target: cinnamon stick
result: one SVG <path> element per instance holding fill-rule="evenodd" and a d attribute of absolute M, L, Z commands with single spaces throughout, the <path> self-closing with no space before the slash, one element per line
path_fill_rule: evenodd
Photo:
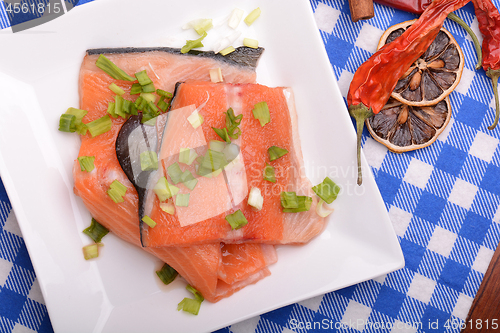
<path fill-rule="evenodd" d="M 350 8 L 351 18 L 353 22 L 356 22 L 360 20 L 364 20 L 372 18 L 374 15 L 373 0 L 349 0 L 349 4 Z"/>

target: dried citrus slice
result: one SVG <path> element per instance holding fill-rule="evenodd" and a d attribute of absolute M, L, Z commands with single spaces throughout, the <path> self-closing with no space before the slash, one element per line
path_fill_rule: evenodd
<path fill-rule="evenodd" d="M 450 120 L 451 114 L 451 106 L 449 98 L 448 97 L 432 106 L 414 106 L 405 104 L 392 98 L 388 102 L 379 113 L 366 120 L 366 126 L 373 138 L 386 146 L 393 152 L 400 153 L 422 148 L 427 146 L 434 142 L 444 129 Z"/>
<path fill-rule="evenodd" d="M 398 82 L 391 96 L 405 104 L 417 106 L 433 105 L 442 100 L 451 93 L 459 83 L 462 73 L 464 65 L 464 56 L 460 47 L 449 31 L 442 27 L 440 32 L 424 54 L 414 63 Z M 382 36 L 379 42 L 378 49 L 400 36 L 416 20 L 411 20 L 397 24 L 387 29 Z"/>

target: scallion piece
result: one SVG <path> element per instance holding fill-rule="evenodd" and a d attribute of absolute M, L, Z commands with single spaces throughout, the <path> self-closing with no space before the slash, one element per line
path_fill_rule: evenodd
<path fill-rule="evenodd" d="M 288 152 L 288 150 L 275 146 L 273 146 L 268 149 L 268 152 L 270 160 L 271 161 L 273 161 L 287 154 Z"/>
<path fill-rule="evenodd" d="M 171 99 L 173 97 L 172 93 L 165 91 L 161 89 L 156 89 L 156 93 L 160 96 L 164 97 L 168 99 Z"/>
<path fill-rule="evenodd" d="M 263 197 L 259 188 L 255 187 L 252 187 L 249 194 L 248 203 L 251 206 L 257 209 L 257 210 L 261 210 L 263 206 Z"/>
<path fill-rule="evenodd" d="M 142 86 L 138 83 L 133 83 L 130 91 L 130 95 L 140 94 L 142 91 Z"/>
<path fill-rule="evenodd" d="M 232 28 L 232 29 L 236 29 L 239 24 L 240 23 L 244 13 L 244 11 L 238 8 L 235 8 L 232 12 L 228 20 L 228 26 Z"/>
<path fill-rule="evenodd" d="M 283 208 L 297 208 L 298 206 L 298 201 L 297 196 L 295 192 L 281 192 L 280 197 L 281 204 Z"/>
<path fill-rule="evenodd" d="M 256 49 L 258 48 L 258 41 L 254 39 L 248 38 L 244 38 L 243 40 L 243 44 L 244 46 Z"/>
<path fill-rule="evenodd" d="M 161 202 L 160 205 L 159 204 L 161 210 L 171 215 L 174 215 L 175 213 L 175 205 L 171 202 Z"/>
<path fill-rule="evenodd" d="M 248 221 L 240 210 L 238 210 L 232 214 L 227 215 L 225 218 L 231 226 L 232 230 L 235 230 L 240 228 L 244 226 L 248 223 Z"/>
<path fill-rule="evenodd" d="M 194 177 L 189 170 L 185 170 L 181 177 L 182 184 L 183 183 L 188 189 L 192 190 L 194 189 L 198 181 L 198 180 L 194 178 Z"/>
<path fill-rule="evenodd" d="M 108 75 L 117 80 L 135 81 L 136 79 L 132 77 L 125 72 L 117 66 L 110 60 L 102 54 L 101 54 L 96 62 L 96 66 L 98 67 L 108 74 Z"/>
<path fill-rule="evenodd" d="M 195 129 L 202 125 L 204 121 L 203 117 L 199 114 L 197 110 L 195 110 L 187 119 L 194 129 Z"/>
<path fill-rule="evenodd" d="M 196 48 L 203 47 L 202 40 L 207 36 L 207 32 L 203 32 L 203 35 L 199 38 L 195 40 L 187 40 L 185 45 L 181 48 L 181 53 L 184 53 L 182 54 L 189 52 L 191 49 Z"/>
<path fill-rule="evenodd" d="M 178 274 L 178 272 L 170 266 L 169 265 L 165 263 L 160 270 L 156 272 L 157 275 L 164 284 L 167 285 L 174 281 Z"/>
<path fill-rule="evenodd" d="M 263 101 L 258 103 L 254 105 L 254 109 L 252 111 L 254 118 L 259 120 L 261 127 L 265 127 L 263 126 L 270 122 L 270 114 L 267 102 Z"/>
<path fill-rule="evenodd" d="M 175 184 L 179 183 L 181 180 L 182 175 L 183 171 L 180 168 L 179 164 L 176 162 L 175 162 L 167 168 L 167 172 L 171 179 L 174 185 Z"/>
<path fill-rule="evenodd" d="M 222 152 L 226 146 L 226 142 L 221 141 L 211 140 L 209 143 L 209 149 L 214 150 L 212 151 Z"/>
<path fill-rule="evenodd" d="M 188 193 L 184 194 L 177 194 L 176 196 L 176 200 L 175 205 L 179 207 L 188 207 L 189 203 L 190 194 Z"/>
<path fill-rule="evenodd" d="M 92 244 L 84 247 L 82 248 L 85 260 L 94 259 L 92 258 L 97 258 L 99 254 L 99 246 L 101 245 L 96 244 Z"/>
<path fill-rule="evenodd" d="M 107 192 L 109 197 L 116 203 L 122 202 L 124 201 L 123 197 L 126 193 L 127 187 L 119 182 L 118 180 L 115 180 L 110 184 L 109 188 Z"/>
<path fill-rule="evenodd" d="M 321 199 L 319 199 L 319 201 L 316 207 L 316 213 L 321 217 L 326 217 L 332 213 L 333 212 L 333 208 L 326 206 L 325 208 L 325 202 Z"/>
<path fill-rule="evenodd" d="M 275 183 L 276 183 L 275 171 L 274 167 L 266 163 L 266 165 L 263 171 L 263 179 L 270 182 Z"/>
<path fill-rule="evenodd" d="M 218 68 L 210 69 L 209 72 L 210 78 L 213 83 L 223 82 L 223 78 L 221 69 L 219 66 Z"/>
<path fill-rule="evenodd" d="M 159 200 L 162 202 L 172 197 L 172 193 L 171 193 L 169 184 L 166 178 L 163 176 L 158 180 L 153 189 L 153 190 L 156 194 Z"/>
<path fill-rule="evenodd" d="M 210 170 L 210 173 L 223 168 L 227 163 L 227 161 L 223 153 L 209 149 L 208 149 L 206 154 L 205 155 L 201 164 L 200 163 L 200 168 L 202 168 Z"/>
<path fill-rule="evenodd" d="M 75 132 L 76 128 L 75 124 L 76 118 L 74 115 L 66 114 L 67 113 L 60 115 L 59 125 L 59 129 L 57 130 L 64 132 Z"/>
<path fill-rule="evenodd" d="M 180 148 L 179 159 L 179 163 L 188 164 L 186 165 L 191 165 L 195 160 L 198 156 L 198 155 L 194 149 L 184 148 Z"/>
<path fill-rule="evenodd" d="M 298 206 L 295 208 L 283 208 L 283 212 L 292 213 L 307 211 L 310 209 L 312 202 L 312 198 L 307 196 L 297 196 L 297 200 Z"/>
<path fill-rule="evenodd" d="M 194 24 L 193 28 L 197 33 L 197 34 L 201 36 L 204 34 L 213 27 L 212 19 L 200 19 L 199 21 Z"/>
<path fill-rule="evenodd" d="M 170 105 L 170 103 L 163 101 L 165 100 L 160 100 L 157 104 L 158 108 L 162 110 L 164 113 L 167 110 Z"/>
<path fill-rule="evenodd" d="M 145 171 L 156 170 L 158 169 L 158 160 L 157 153 L 153 151 L 145 151 L 140 154 L 141 171 Z"/>
<path fill-rule="evenodd" d="M 115 102 L 109 102 L 108 105 L 107 114 L 111 115 L 113 118 L 117 118 L 118 115 L 116 114 L 115 109 Z"/>
<path fill-rule="evenodd" d="M 228 143 L 232 142 L 228 132 L 226 128 L 219 129 L 219 128 L 212 127 L 212 128 L 220 138 L 221 138 Z"/>
<path fill-rule="evenodd" d="M 139 96 L 136 100 L 134 104 L 138 109 L 142 111 L 142 108 L 140 108 L 141 105 L 144 100 L 142 96 Z"/>
<path fill-rule="evenodd" d="M 151 93 L 141 93 L 140 95 L 146 102 L 150 102 L 154 104 L 156 103 L 157 96 Z"/>
<path fill-rule="evenodd" d="M 129 111 L 130 115 L 138 115 L 138 110 L 134 103 L 132 101 L 130 104 L 130 109 Z"/>
<path fill-rule="evenodd" d="M 89 130 L 92 137 L 105 133 L 110 130 L 112 126 L 112 123 L 111 118 L 107 115 L 104 116 L 86 124 L 88 129 Z"/>
<path fill-rule="evenodd" d="M 224 56 L 235 51 L 235 48 L 233 46 L 229 46 L 225 48 L 219 52 L 220 54 Z"/>
<path fill-rule="evenodd" d="M 124 103 L 124 99 L 120 96 L 119 95 L 115 95 L 115 113 L 123 118 L 127 118 L 128 116 L 126 112 L 125 114 L 123 107 Z"/>
<path fill-rule="evenodd" d="M 102 239 L 105 235 L 109 233 L 109 230 L 102 225 L 93 218 L 91 220 L 91 225 L 85 229 L 84 228 L 83 233 L 87 235 L 96 243 L 100 243 Z"/>
<path fill-rule="evenodd" d="M 200 307 L 201 307 L 201 302 L 195 299 L 188 298 L 184 298 L 178 305 L 177 309 L 178 311 L 182 310 L 186 312 L 190 313 L 194 315 L 198 315 Z"/>
<path fill-rule="evenodd" d="M 153 83 L 152 81 L 147 74 L 146 70 L 143 70 L 143 71 L 136 73 L 135 74 L 136 79 L 137 77 L 138 83 L 142 86 L 144 86 Z"/>
<path fill-rule="evenodd" d="M 79 162 L 81 170 L 81 171 L 85 171 L 90 172 L 94 169 L 94 164 L 95 156 L 82 156 L 77 158 Z"/>
<path fill-rule="evenodd" d="M 322 183 L 319 184 L 311 188 L 322 200 L 324 200 L 327 204 L 331 204 L 337 197 L 340 191 L 340 187 L 333 182 L 329 177 L 325 177 L 325 178 Z"/>
<path fill-rule="evenodd" d="M 150 216 L 145 215 L 142 219 L 143 222 L 147 224 L 150 228 L 154 228 L 157 224 L 154 220 L 149 217 Z"/>
<path fill-rule="evenodd" d="M 187 285 L 186 288 L 186 290 L 190 291 L 195 297 L 195 299 L 201 302 L 204 301 L 204 298 L 202 294 L 196 289 L 190 285 Z"/>
<path fill-rule="evenodd" d="M 249 27 L 261 14 L 261 10 L 259 7 L 250 12 L 244 20 L 244 21 Z"/>
<path fill-rule="evenodd" d="M 227 161 L 232 161 L 236 159 L 239 154 L 240 150 L 238 145 L 231 143 L 229 144 L 227 144 L 223 150 L 224 151 L 222 151 Z"/>
<path fill-rule="evenodd" d="M 153 83 L 152 83 L 142 86 L 142 92 L 145 93 L 152 93 L 156 91 L 155 87 Z"/>
<path fill-rule="evenodd" d="M 227 131 L 230 137 L 234 139 L 236 139 L 241 135 L 241 131 L 239 127 L 238 127 L 241 123 L 243 117 L 243 113 L 237 116 L 234 115 L 234 112 L 232 108 L 230 108 L 225 112 L 226 116 L 226 125 Z"/>
<path fill-rule="evenodd" d="M 83 117 L 87 114 L 87 111 L 70 107 L 65 113 L 61 115 L 59 125 L 59 131 L 68 132 L 77 132 L 82 135 L 86 134 L 86 129 L 87 129 L 86 125 L 82 121 Z"/>
<path fill-rule="evenodd" d="M 122 95 L 126 92 L 125 91 L 117 85 L 114 83 L 112 83 L 107 87 L 116 94 L 121 96 Z"/>

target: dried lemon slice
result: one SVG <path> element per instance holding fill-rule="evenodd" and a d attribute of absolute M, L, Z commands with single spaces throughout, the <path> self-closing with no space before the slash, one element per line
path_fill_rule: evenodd
<path fill-rule="evenodd" d="M 404 104 L 397 100 L 391 98 L 379 113 L 366 120 L 366 126 L 373 138 L 386 146 L 393 152 L 400 153 L 422 148 L 427 146 L 434 142 L 444 129 L 448 123 L 451 117 L 451 106 L 449 98 L 448 97 L 432 106 L 415 106 Z"/>
<path fill-rule="evenodd" d="M 464 56 L 460 47 L 449 31 L 442 27 L 436 38 L 426 51 L 408 70 L 398 82 L 390 97 L 392 97 L 408 105 L 420 106 L 433 105 L 442 100 L 451 93 L 459 83 L 462 73 L 464 65 Z M 400 36 L 416 20 L 411 20 L 397 24 L 387 29 L 382 36 L 379 42 L 378 49 Z"/>

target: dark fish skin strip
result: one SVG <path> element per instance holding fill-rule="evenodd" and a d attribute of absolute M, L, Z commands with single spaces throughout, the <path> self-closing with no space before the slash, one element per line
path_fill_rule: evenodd
<path fill-rule="evenodd" d="M 256 48 L 251 48 L 243 46 L 237 48 L 232 52 L 224 56 L 219 53 L 215 53 L 212 51 L 204 51 L 192 50 L 183 54 L 179 48 L 161 47 L 153 47 L 137 48 L 133 47 L 117 48 L 105 48 L 89 49 L 86 51 L 87 55 L 110 54 L 142 53 L 153 52 L 163 52 L 187 56 L 205 57 L 210 58 L 233 65 L 237 65 L 250 68 L 255 69 L 264 50 L 262 47 Z"/>

